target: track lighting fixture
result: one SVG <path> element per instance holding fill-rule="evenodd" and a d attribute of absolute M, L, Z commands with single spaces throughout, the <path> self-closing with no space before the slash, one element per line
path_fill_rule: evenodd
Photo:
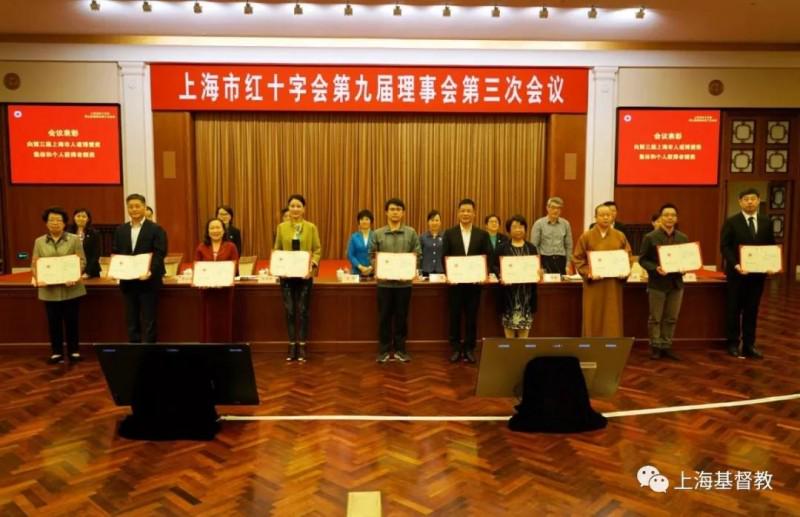
<path fill-rule="evenodd" d="M 492 17 L 496 18 L 500 17 L 500 10 L 498 6 L 496 5 L 495 5 L 492 10 L 491 13 Z"/>
<path fill-rule="evenodd" d="M 540 9 L 539 14 L 539 18 L 542 19 L 547 19 L 549 16 L 549 12 L 547 7 L 545 6 L 544 6 Z"/>
<path fill-rule="evenodd" d="M 588 12 L 588 14 L 587 15 L 589 19 L 596 19 L 598 14 L 598 13 L 595 7 L 593 5 Z"/>
<path fill-rule="evenodd" d="M 645 8 L 643 5 L 636 13 L 635 15 L 636 19 L 644 19 L 645 15 Z"/>
<path fill-rule="evenodd" d="M 96 0 L 92 0 L 90 3 L 90 9 L 93 11 L 99 11 L 100 9 L 100 5 L 98 1 Z"/>
<path fill-rule="evenodd" d="M 445 17 L 450 17 L 451 15 L 451 10 L 449 6 L 450 5 L 445 5 L 442 12 L 442 16 Z"/>
<path fill-rule="evenodd" d="M 399 4 L 400 3 L 396 3 L 393 11 L 393 15 L 396 16 L 402 16 L 402 10 Z"/>
<path fill-rule="evenodd" d="M 149 2 L 148 0 L 144 0 L 142 6 L 142 11 L 146 13 L 148 13 L 152 12 L 152 6 Z"/>
<path fill-rule="evenodd" d="M 295 4 L 294 11 L 294 15 L 298 15 L 298 16 L 303 14 L 303 9 L 299 2 Z"/>
<path fill-rule="evenodd" d="M 202 5 L 198 2 L 200 1 L 196 0 L 193 7 L 193 10 L 195 14 L 201 14 L 202 12 Z"/>
<path fill-rule="evenodd" d="M 244 6 L 243 11 L 245 15 L 252 15 L 253 13 L 253 8 L 249 1 L 247 1 Z"/>
<path fill-rule="evenodd" d="M 353 14 L 353 9 L 350 3 L 347 3 L 344 9 L 344 15 L 347 16 L 352 16 Z"/>

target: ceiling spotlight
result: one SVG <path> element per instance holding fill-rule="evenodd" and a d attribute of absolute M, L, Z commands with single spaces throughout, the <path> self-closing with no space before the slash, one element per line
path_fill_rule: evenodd
<path fill-rule="evenodd" d="M 547 19 L 549 15 L 548 7 L 544 6 L 540 9 L 539 14 L 539 18 L 542 19 Z"/>
<path fill-rule="evenodd" d="M 245 15 L 252 15 L 253 13 L 253 8 L 249 1 L 248 0 L 245 4 L 243 11 Z"/>
<path fill-rule="evenodd" d="M 449 6 L 450 5 L 445 5 L 442 12 L 442 16 L 445 17 L 450 17 L 451 15 L 451 10 Z"/>
<path fill-rule="evenodd" d="M 303 14 L 303 10 L 302 6 L 298 3 L 297 2 L 294 8 L 294 15 L 298 15 L 298 16 Z"/>
<path fill-rule="evenodd" d="M 99 11 L 100 9 L 100 5 L 98 1 L 96 0 L 92 0 L 90 4 L 90 9 L 93 11 Z"/>
<path fill-rule="evenodd" d="M 398 2 L 396 4 L 393 11 L 393 15 L 396 16 L 402 16 L 402 10 Z"/>
<path fill-rule="evenodd" d="M 344 10 L 344 15 L 347 16 L 352 16 L 353 14 L 353 9 L 350 3 L 347 3 Z"/>
<path fill-rule="evenodd" d="M 148 0 L 144 0 L 142 6 L 142 11 L 146 13 L 148 13 L 152 12 L 152 6 L 149 2 Z"/>
<path fill-rule="evenodd" d="M 195 14 L 201 14 L 202 12 L 202 5 L 198 2 L 200 1 L 196 0 L 193 7 L 193 10 Z"/>
<path fill-rule="evenodd" d="M 588 12 L 588 14 L 587 15 L 589 19 L 596 19 L 598 14 L 598 13 L 595 7 L 593 5 Z"/>
<path fill-rule="evenodd" d="M 491 13 L 492 17 L 496 18 L 500 17 L 500 10 L 498 6 L 496 5 L 495 5 L 492 10 Z"/>
<path fill-rule="evenodd" d="M 645 15 L 645 9 L 643 5 L 636 13 L 635 15 L 636 19 L 644 19 Z"/>

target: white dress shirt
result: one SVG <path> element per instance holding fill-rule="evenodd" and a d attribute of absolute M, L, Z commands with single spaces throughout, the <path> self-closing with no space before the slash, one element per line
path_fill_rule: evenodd
<path fill-rule="evenodd" d="M 463 244 L 464 245 L 465 255 L 468 255 L 469 245 L 470 244 L 472 225 L 467 228 L 460 225 Z"/>
<path fill-rule="evenodd" d="M 749 220 L 752 216 L 756 235 L 758 231 L 758 220 L 757 216 L 758 214 L 757 212 L 751 215 L 748 214 L 743 211 L 742 210 L 742 214 L 745 218 L 746 223 L 749 229 Z"/>
<path fill-rule="evenodd" d="M 135 224 L 132 220 L 131 223 L 131 253 L 135 253 L 134 252 L 143 223 Z"/>

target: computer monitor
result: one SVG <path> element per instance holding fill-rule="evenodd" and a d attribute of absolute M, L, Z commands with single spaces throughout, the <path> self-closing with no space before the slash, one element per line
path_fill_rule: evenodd
<path fill-rule="evenodd" d="M 202 344 L 198 343 L 160 344 L 99 343 L 93 345 L 105 376 L 112 396 L 117 405 L 130 405 L 133 412 L 120 423 L 118 431 L 121 436 L 133 439 L 158 440 L 192 439 L 211 440 L 219 429 L 219 419 L 215 409 L 215 405 L 258 405 L 259 401 L 249 344 Z"/>
<path fill-rule="evenodd" d="M 536 357 L 553 356 L 571 356 L 579 359 L 589 393 L 593 396 L 608 396 L 614 394 L 618 387 L 622 371 L 628 359 L 634 338 L 598 338 L 484 338 L 482 346 L 476 391 L 476 396 L 495 397 L 509 397 L 520 396 L 524 371 L 528 362 Z"/>

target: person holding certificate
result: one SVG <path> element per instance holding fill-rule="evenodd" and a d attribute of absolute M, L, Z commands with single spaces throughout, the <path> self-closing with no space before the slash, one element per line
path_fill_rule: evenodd
<path fill-rule="evenodd" d="M 480 283 L 475 284 L 451 284 L 448 288 L 449 322 L 449 339 L 452 349 L 450 362 L 457 362 L 462 359 L 473 364 L 476 360 L 474 353 L 477 335 L 477 318 L 482 287 Z M 467 198 L 459 202 L 458 215 L 459 224 L 446 230 L 443 237 L 443 257 L 484 256 L 487 260 L 493 255 L 489 235 L 485 230 L 474 227 L 475 209 L 475 202 Z M 463 313 L 465 330 L 463 344 L 461 340 L 461 321 Z"/>
<path fill-rule="evenodd" d="M 370 210 L 362 209 L 357 215 L 358 230 L 351 235 L 348 245 L 347 254 L 348 259 L 351 265 L 351 273 L 360 275 L 366 277 L 372 275 L 373 271 L 370 261 L 369 249 L 371 241 L 374 239 L 372 228 L 374 217 Z"/>
<path fill-rule="evenodd" d="M 583 279 L 583 328 L 582 335 L 586 337 L 623 337 L 623 288 L 627 275 L 620 275 L 616 277 L 605 277 L 591 268 L 589 253 L 598 251 L 624 250 L 622 259 L 627 260 L 629 269 L 631 254 L 630 246 L 624 233 L 612 227 L 612 212 L 608 205 L 602 204 L 595 207 L 595 223 L 588 231 L 584 232 L 576 242 L 572 260 L 577 272 Z M 610 264 L 609 270 L 623 270 L 624 264 Z"/>
<path fill-rule="evenodd" d="M 407 363 L 411 358 L 406 349 L 408 308 L 411 296 L 412 282 L 421 263 L 421 248 L 418 236 L 414 229 L 402 223 L 405 212 L 404 202 L 397 198 L 392 198 L 385 202 L 385 208 L 388 224 L 376 230 L 373 239 L 370 243 L 369 252 L 377 280 L 377 295 L 379 318 L 379 348 L 376 361 L 383 364 L 391 359 L 390 348 L 394 344 L 394 359 Z"/>
<path fill-rule="evenodd" d="M 161 226 L 145 218 L 146 199 L 140 194 L 130 194 L 126 199 L 126 206 L 130 221 L 117 227 L 113 236 L 112 254 L 127 255 L 151 254 L 150 270 L 137 279 L 129 280 L 120 280 L 119 284 L 125 303 L 129 342 L 134 343 L 142 342 L 149 343 L 157 343 L 157 307 L 159 290 L 162 284 L 162 278 L 165 273 L 164 260 L 167 253 L 167 235 Z"/>
<path fill-rule="evenodd" d="M 80 280 L 81 274 L 86 264 L 83 248 L 78 236 L 65 232 L 67 213 L 62 207 L 50 207 L 43 212 L 42 219 L 46 223 L 47 233 L 37 238 L 34 243 L 32 257 L 33 282 L 38 288 L 38 298 L 44 302 L 48 321 L 48 329 L 51 346 L 51 355 L 47 363 L 55 364 L 64 362 L 64 337 L 66 333 L 66 344 L 70 362 L 77 362 L 81 360 L 79 349 L 79 299 L 87 293 L 85 287 Z M 79 260 L 75 271 L 65 271 L 65 274 L 47 278 L 51 283 L 44 281 L 44 258 L 77 256 Z"/>
<path fill-rule="evenodd" d="M 293 194 L 288 198 L 289 219 L 278 225 L 274 249 L 289 251 L 305 251 L 310 253 L 311 259 L 305 277 L 299 278 L 282 277 L 280 281 L 284 306 L 286 314 L 289 343 L 286 361 L 306 362 L 307 356 L 306 345 L 309 323 L 310 295 L 313 281 L 312 277 L 317 274 L 322 251 L 317 227 L 304 219 L 306 200 L 301 194 Z"/>
<path fill-rule="evenodd" d="M 667 272 L 663 269 L 659 259 L 658 247 L 689 243 L 687 235 L 676 229 L 678 217 L 676 206 L 668 203 L 662 206 L 655 218 L 660 222 L 652 232 L 645 235 L 641 245 L 639 263 L 648 273 L 648 285 L 647 289 L 649 306 L 648 329 L 652 360 L 664 357 L 674 360 L 679 359 L 671 349 L 672 339 L 680 310 L 684 289 L 682 272 Z"/>
<path fill-rule="evenodd" d="M 727 350 L 730 355 L 738 358 L 740 341 L 742 346 L 742 353 L 745 357 L 762 358 L 763 354 L 756 346 L 755 341 L 758 312 L 765 281 L 766 274 L 750 272 L 741 266 L 740 245 L 775 245 L 775 240 L 770 218 L 758 213 L 760 202 L 759 192 L 753 188 L 749 188 L 739 193 L 738 198 L 741 212 L 727 219 L 721 228 L 720 247 L 724 263 L 727 281 L 726 314 L 726 332 Z"/>
<path fill-rule="evenodd" d="M 232 208 L 227 205 L 219 205 L 216 210 L 216 218 L 223 222 L 225 229 L 227 239 L 226 240 L 231 242 L 236 247 L 237 253 L 240 255 L 242 251 L 241 231 L 233 225 L 232 220 L 234 213 Z"/>
<path fill-rule="evenodd" d="M 91 212 L 85 208 L 79 208 L 74 210 L 72 215 L 73 223 L 67 228 L 67 232 L 77 235 L 81 241 L 86 259 L 86 265 L 83 276 L 85 278 L 92 278 L 99 277 L 101 271 L 99 260 L 101 253 L 101 235 L 93 228 Z"/>
<path fill-rule="evenodd" d="M 226 287 L 218 289 L 202 289 L 202 296 L 204 316 L 203 321 L 203 342 L 232 342 L 232 323 L 233 287 Z M 195 261 L 202 262 L 232 261 L 238 265 L 239 255 L 236 245 L 228 239 L 229 232 L 221 219 L 215 217 L 207 222 L 204 240 L 196 249 Z"/>
<path fill-rule="evenodd" d="M 519 337 L 523 338 L 528 337 L 533 321 L 533 316 L 537 309 L 537 283 L 516 283 L 502 286 L 502 323 L 506 337 L 511 338 Z M 496 270 L 501 272 L 501 282 L 503 282 L 502 273 L 499 263 L 502 257 L 512 257 L 538 255 L 537 248 L 531 243 L 525 240 L 528 229 L 528 223 L 522 215 L 514 215 L 506 223 L 506 229 L 510 237 L 510 241 L 506 241 L 496 251 Z M 537 278 L 542 274 L 540 269 Z"/>

